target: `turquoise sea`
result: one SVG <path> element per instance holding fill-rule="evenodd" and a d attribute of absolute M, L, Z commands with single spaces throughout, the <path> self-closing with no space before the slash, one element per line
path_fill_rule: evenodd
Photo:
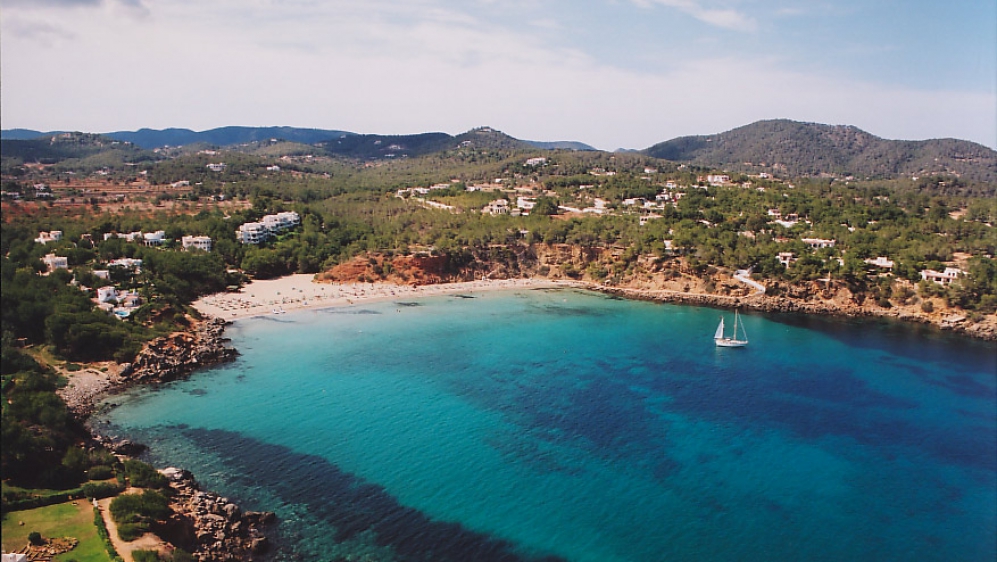
<path fill-rule="evenodd" d="M 242 355 L 236 362 L 197 373 L 187 381 L 124 394 L 96 421 L 109 433 L 147 443 L 150 463 L 191 469 L 203 485 L 242 503 L 244 508 L 277 512 L 272 560 L 871 561 L 992 561 L 997 559 L 997 346 L 914 326 L 785 315 L 741 314 L 751 343 L 745 349 L 716 349 L 711 338 L 721 315 L 732 321 L 731 311 L 621 300 L 571 289 L 470 294 L 293 313 L 240 321 L 226 332 Z"/>

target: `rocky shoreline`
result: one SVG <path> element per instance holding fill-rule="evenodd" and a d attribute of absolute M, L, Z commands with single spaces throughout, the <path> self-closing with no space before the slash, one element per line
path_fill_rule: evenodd
<path fill-rule="evenodd" d="M 171 505 L 174 513 L 167 526 L 166 533 L 175 546 L 187 549 L 201 562 L 249 560 L 265 551 L 269 544 L 262 529 L 276 518 L 272 512 L 243 512 L 241 508 L 216 494 L 201 490 L 191 473 L 175 468 L 163 470 L 176 493 Z M 83 420 L 89 418 L 101 398 L 139 384 L 156 384 L 185 378 L 196 369 L 230 361 L 239 353 L 228 346 L 223 330 L 230 323 L 218 318 L 209 318 L 193 324 L 190 330 L 152 340 L 132 363 L 121 365 L 120 372 L 112 372 L 89 383 L 64 389 L 62 394 L 73 413 Z M 963 321 L 949 322 L 896 310 L 859 306 L 846 306 L 791 297 L 767 295 L 763 293 L 729 295 L 613 286 L 574 281 L 572 286 L 629 299 L 746 309 L 764 312 L 794 313 L 851 317 L 878 317 L 931 325 L 984 340 L 997 341 L 997 332 L 991 324 L 976 324 Z M 94 440 L 120 455 L 137 456 L 145 450 L 144 445 L 116 439 L 94 433 Z"/>
<path fill-rule="evenodd" d="M 202 490 L 190 472 L 175 468 L 162 470 L 174 492 L 170 505 L 173 512 L 163 529 L 163 536 L 174 546 L 188 551 L 200 562 L 250 560 L 267 550 L 269 543 L 263 529 L 276 518 L 273 513 L 245 511 L 227 499 L 211 492 Z M 185 378 L 196 369 L 231 361 L 239 353 L 225 344 L 229 341 L 224 336 L 225 321 L 215 318 L 193 323 L 190 331 L 177 333 L 151 340 L 132 363 L 120 365 L 120 371 L 98 376 L 92 371 L 83 384 L 68 386 L 60 393 L 75 416 L 85 421 L 94 413 L 97 403 L 104 397 L 124 390 L 138 384 L 157 384 Z M 145 445 L 100 434 L 91 427 L 93 442 L 123 457 L 136 457 L 148 449 Z"/>
<path fill-rule="evenodd" d="M 586 287 L 588 289 L 629 299 L 711 306 L 725 308 L 740 308 L 762 312 L 777 313 L 797 313 L 801 314 L 857 318 L 861 317 L 890 319 L 932 326 L 938 329 L 988 341 L 997 341 L 997 328 L 991 324 L 975 323 L 967 322 L 964 317 L 954 317 L 933 319 L 924 315 L 897 310 L 862 306 L 845 306 L 820 302 L 811 302 L 790 297 L 755 294 L 747 296 L 731 296 L 660 290 L 650 290 L 608 286 L 591 284 Z"/>
<path fill-rule="evenodd" d="M 214 493 L 202 490 L 190 472 L 172 467 L 159 471 L 167 477 L 174 492 L 171 502 L 171 507 L 174 513 L 166 527 L 174 531 L 166 533 L 174 545 L 188 549 L 195 558 L 203 562 L 214 561 L 252 560 L 256 557 L 269 549 L 269 540 L 264 533 L 264 528 L 276 519 L 272 512 L 243 511 L 238 505 Z"/>

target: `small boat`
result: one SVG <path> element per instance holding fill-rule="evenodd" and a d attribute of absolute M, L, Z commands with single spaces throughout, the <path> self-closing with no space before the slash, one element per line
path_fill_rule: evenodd
<path fill-rule="evenodd" d="M 723 317 L 722 316 L 714 337 L 716 347 L 744 347 L 749 343 L 742 323 L 739 322 L 739 315 L 737 310 L 735 310 L 735 315 L 734 328 L 732 333 L 729 337 L 724 334 L 725 326 Z M 738 339 L 738 328 L 740 324 L 742 339 Z"/>

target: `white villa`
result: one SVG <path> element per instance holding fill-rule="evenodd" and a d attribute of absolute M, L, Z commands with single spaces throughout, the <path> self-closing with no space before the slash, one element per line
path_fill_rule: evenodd
<path fill-rule="evenodd" d="M 535 158 L 530 158 L 525 161 L 525 165 L 529 166 L 533 166 L 533 167 L 541 165 L 546 164 L 548 158 L 542 157 L 533 157 Z"/>
<path fill-rule="evenodd" d="M 63 236 L 63 231 L 54 230 L 49 232 L 40 231 L 39 237 L 34 240 L 37 243 L 45 244 L 49 242 L 55 242 L 61 240 Z"/>
<path fill-rule="evenodd" d="M 104 233 L 103 238 L 106 241 L 113 238 L 120 238 L 129 241 L 143 240 L 144 238 L 142 231 L 134 231 L 136 232 L 127 233 L 123 234 L 114 232 Z"/>
<path fill-rule="evenodd" d="M 501 215 L 510 213 L 509 201 L 506 199 L 498 199 L 490 202 L 489 204 L 482 208 L 482 213 L 493 215 Z"/>
<path fill-rule="evenodd" d="M 166 233 L 162 230 L 143 234 L 142 237 L 146 246 L 159 246 L 164 243 L 166 238 Z"/>
<path fill-rule="evenodd" d="M 42 258 L 43 263 L 47 266 L 49 272 L 59 269 L 68 269 L 68 257 L 57 256 L 53 254 L 48 254 Z"/>
<path fill-rule="evenodd" d="M 527 213 L 535 207 L 536 203 L 536 198 L 530 197 L 518 196 L 516 204 L 517 208 L 527 212 Z"/>
<path fill-rule="evenodd" d="M 209 169 L 214 172 L 221 172 L 225 170 L 227 166 L 225 163 L 210 163 L 205 166 Z"/>
<path fill-rule="evenodd" d="M 783 266 L 787 268 L 791 267 L 792 263 L 796 261 L 796 256 L 791 252 L 781 252 L 777 254 L 777 259 Z"/>
<path fill-rule="evenodd" d="M 140 273 L 141 271 L 142 260 L 134 258 L 120 258 L 108 262 L 108 267 L 122 267 L 128 269 L 133 269 L 136 273 Z"/>
<path fill-rule="evenodd" d="M 183 249 L 197 248 L 196 249 L 210 252 L 212 248 L 212 239 L 207 236 L 183 236 L 181 240 Z"/>
<path fill-rule="evenodd" d="M 958 268 L 950 267 L 946 267 L 943 272 L 927 269 L 920 272 L 922 280 L 929 280 L 942 285 L 947 285 L 966 273 L 966 272 Z"/>
<path fill-rule="evenodd" d="M 874 259 L 867 259 L 863 261 L 868 264 L 884 269 L 891 270 L 894 266 L 894 262 L 886 257 L 882 256 L 879 256 Z"/>
<path fill-rule="evenodd" d="M 802 238 L 802 242 L 813 249 L 831 248 L 835 247 L 836 241 L 832 239 L 806 238 Z"/>

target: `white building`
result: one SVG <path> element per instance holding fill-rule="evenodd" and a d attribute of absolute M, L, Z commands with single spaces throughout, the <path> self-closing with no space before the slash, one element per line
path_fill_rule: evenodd
<path fill-rule="evenodd" d="M 209 169 L 214 172 L 220 172 L 224 171 L 227 167 L 225 163 L 210 163 L 205 166 Z"/>
<path fill-rule="evenodd" d="M 141 272 L 142 259 L 133 258 L 120 258 L 108 262 L 108 267 L 120 267 L 134 270 L 136 274 Z"/>
<path fill-rule="evenodd" d="M 204 251 L 210 252 L 212 248 L 212 239 L 207 236 L 183 236 L 181 240 L 183 248 L 187 249 L 194 248 Z"/>
<path fill-rule="evenodd" d="M 493 215 L 502 215 L 511 213 L 508 199 L 498 199 L 490 202 L 489 204 L 482 208 L 482 213 Z"/>
<path fill-rule="evenodd" d="M 922 280 L 929 280 L 942 285 L 947 285 L 966 273 L 958 268 L 946 267 L 943 272 L 927 269 L 920 272 Z"/>
<path fill-rule="evenodd" d="M 154 231 L 156 232 L 145 233 L 142 235 L 144 242 L 146 246 L 160 246 L 165 242 L 166 238 L 166 234 L 164 230 Z"/>
<path fill-rule="evenodd" d="M 280 172 L 281 168 L 277 165 L 266 166 L 266 171 L 275 172 Z"/>
<path fill-rule="evenodd" d="M 518 196 L 516 206 L 520 209 L 527 212 L 531 210 L 535 207 L 536 203 L 536 198 L 530 197 Z"/>
<path fill-rule="evenodd" d="M 68 257 L 57 256 L 53 254 L 48 254 L 42 258 L 43 263 L 47 266 L 49 272 L 59 269 L 68 269 Z"/>
<path fill-rule="evenodd" d="M 290 211 L 264 216 L 261 221 L 274 234 L 294 227 L 300 225 L 301 219 L 297 212 Z"/>
<path fill-rule="evenodd" d="M 863 261 L 868 264 L 881 268 L 886 269 L 891 271 L 894 266 L 894 262 L 886 257 L 880 256 L 874 259 L 867 259 Z"/>
<path fill-rule="evenodd" d="M 730 182 L 730 175 L 707 175 L 707 182 L 712 186 L 721 186 Z"/>
<path fill-rule="evenodd" d="M 832 239 L 803 238 L 802 242 L 813 249 L 832 248 L 836 245 L 836 241 Z"/>
<path fill-rule="evenodd" d="M 789 268 L 796 259 L 795 255 L 791 252 L 781 252 L 777 254 L 777 259 L 784 267 Z"/>
<path fill-rule="evenodd" d="M 525 161 L 525 165 L 534 167 L 546 164 L 548 158 L 542 157 L 533 157 L 535 158 L 530 158 Z"/>
<path fill-rule="evenodd" d="M 283 231 L 294 227 L 300 225 L 301 221 L 299 213 L 292 211 L 263 216 L 260 222 L 245 223 L 236 230 L 236 236 L 239 241 L 244 244 L 258 244 L 272 238 L 277 234 Z"/>
<path fill-rule="evenodd" d="M 37 243 L 45 244 L 49 242 L 55 242 L 61 240 L 63 236 L 63 231 L 54 230 L 49 232 L 40 231 L 39 237 L 34 240 Z"/>
<path fill-rule="evenodd" d="M 104 280 L 108 280 L 110 276 L 109 270 L 93 270 L 92 273 L 96 278 Z"/>
<path fill-rule="evenodd" d="M 259 244 L 270 239 L 271 234 L 264 224 L 257 222 L 249 222 L 241 225 L 236 231 L 236 236 L 238 241 L 244 244 Z"/>
<path fill-rule="evenodd" d="M 105 286 L 97 289 L 97 303 L 117 303 L 118 300 L 117 295 L 117 289 L 113 286 Z"/>

